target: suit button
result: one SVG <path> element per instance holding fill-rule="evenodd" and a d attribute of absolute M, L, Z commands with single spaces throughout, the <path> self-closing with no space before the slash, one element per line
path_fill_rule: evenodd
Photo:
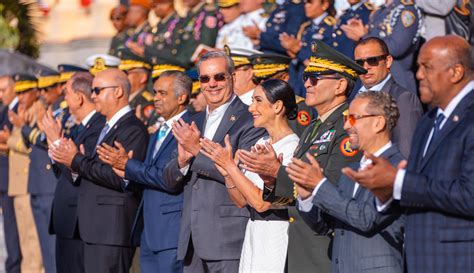
<path fill-rule="evenodd" d="M 50 170 L 51 168 L 51 164 L 47 164 L 46 166 L 46 170 Z"/>
<path fill-rule="evenodd" d="M 345 235 L 344 234 L 344 230 L 341 230 L 341 236 Z"/>
<path fill-rule="evenodd" d="M 193 187 L 196 191 L 197 190 L 199 189 L 198 185 L 193 185 Z"/>
<path fill-rule="evenodd" d="M 290 216 L 289 221 L 291 223 L 295 222 L 295 220 L 292 216 L 291 218 Z"/>
<path fill-rule="evenodd" d="M 338 263 L 338 259 L 336 257 L 335 262 L 337 265 Z"/>

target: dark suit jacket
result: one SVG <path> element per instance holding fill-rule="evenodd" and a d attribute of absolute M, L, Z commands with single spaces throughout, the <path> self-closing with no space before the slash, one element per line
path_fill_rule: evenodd
<path fill-rule="evenodd" d="M 396 83 L 392 76 L 382 88 L 381 91 L 389 93 L 396 101 L 400 115 L 397 124 L 392 133 L 392 141 L 397 144 L 401 153 L 407 158 L 408 158 L 412 141 L 412 139 L 417 123 L 423 114 L 422 106 L 415 92 L 407 90 Z"/>
<path fill-rule="evenodd" d="M 79 153 L 74 157 L 71 168 L 79 174 L 78 181 L 81 185 L 79 190 L 78 211 L 79 232 L 82 240 L 88 243 L 124 246 L 130 246 L 131 229 L 141 196 L 140 192 L 124 192 L 122 186 L 123 180 L 115 174 L 110 166 L 100 161 L 96 153 L 88 156 Z M 146 152 L 146 143 L 148 143 L 148 134 L 142 122 L 130 111 L 120 119 L 110 130 L 101 142 L 113 146 L 115 141 L 120 142 L 127 151 L 134 150 L 133 159 L 144 160 Z"/>
<path fill-rule="evenodd" d="M 53 164 L 53 170 L 58 180 L 54 196 L 51 215 L 50 226 L 50 233 L 63 237 L 72 239 L 74 236 L 77 224 L 77 207 L 80 183 L 75 183 L 72 178 L 70 170 L 63 165 Z M 95 145 L 102 129 L 105 123 L 105 119 L 101 114 L 96 113 L 91 118 L 83 130 L 79 133 L 74 141 L 78 147 L 82 144 L 84 145 L 85 153 L 88 156 L 93 154 L 95 149 Z"/>
<path fill-rule="evenodd" d="M 180 189 L 184 186 L 184 194 L 183 211 L 178 248 L 178 259 L 184 259 L 187 252 L 191 236 L 195 252 L 200 258 L 208 260 L 220 260 L 239 259 L 241 251 L 245 230 L 249 215 L 248 208 L 238 209 L 230 199 L 224 183 L 224 179 L 210 159 L 199 153 L 190 164 L 190 171 L 184 177 L 179 169 L 176 157 L 166 166 L 164 176 L 168 187 Z M 229 134 L 234 153 L 238 149 L 249 150 L 264 134 L 264 129 L 253 128 L 253 119 L 248 111 L 248 107 L 237 98 L 235 98 L 225 113 L 212 141 L 224 145 L 224 136 Z M 204 131 L 206 119 L 206 112 L 197 113 L 193 118 L 200 131 Z"/>
<path fill-rule="evenodd" d="M 402 257 L 403 241 L 403 219 L 399 207 L 392 206 L 390 211 L 379 213 L 374 205 L 375 197 L 370 191 L 360 186 L 353 197 L 355 183 L 346 176 L 342 175 L 337 186 L 328 181 L 322 184 L 313 200 L 313 209 L 308 212 L 300 212 L 306 223 L 317 232 L 326 234 L 329 229 L 334 230 L 334 235 L 332 247 L 332 272 L 347 273 L 353 273 L 362 272 L 399 273 L 403 272 L 403 261 Z M 380 156 L 388 159 L 391 164 L 395 166 L 404 159 L 396 146 L 392 146 Z M 349 166 L 355 170 L 360 167 L 360 163 L 354 163 Z"/>
<path fill-rule="evenodd" d="M 0 153 L 0 192 L 7 192 L 8 186 L 8 178 L 9 180 L 8 173 L 8 155 Z M 4 129 L 5 124 L 11 131 L 13 127 L 8 118 L 8 113 L 9 109 L 7 104 L 2 110 L 0 113 L 0 131 Z M 18 107 L 18 102 L 15 107 L 13 109 L 14 112 L 16 112 Z"/>
<path fill-rule="evenodd" d="M 156 145 L 158 131 L 152 135 L 148 146 L 146 158 L 144 162 L 132 159 L 127 162 L 125 172 L 125 178 L 144 186 L 143 198 L 135 222 L 133 232 L 133 238 L 139 238 L 144 229 L 147 247 L 153 251 L 160 251 L 173 248 L 177 248 L 183 201 L 182 188 L 171 188 L 165 183 L 163 174 L 165 166 L 176 152 L 177 146 L 176 140 L 171 131 L 166 137 L 160 147 L 155 157 L 152 156 Z M 190 122 L 190 115 L 186 113 L 181 117 L 185 122 Z M 144 220 L 145 224 L 144 228 L 141 223 Z"/>
<path fill-rule="evenodd" d="M 403 184 L 400 203 L 407 208 L 406 227 L 406 257 L 408 272 L 472 272 L 474 268 L 473 258 L 474 236 L 474 108 L 474 91 L 471 91 L 458 105 L 442 127 L 437 138 L 430 145 L 424 157 L 423 152 L 437 114 L 437 108 L 427 113 L 418 124 L 413 143 Z"/>

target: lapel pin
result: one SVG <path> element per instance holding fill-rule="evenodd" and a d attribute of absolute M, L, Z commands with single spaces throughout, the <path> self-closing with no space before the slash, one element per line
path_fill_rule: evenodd
<path fill-rule="evenodd" d="M 232 121 L 232 122 L 236 120 L 236 118 L 233 114 L 232 116 L 231 114 L 230 121 Z"/>
<path fill-rule="evenodd" d="M 457 115 L 456 114 L 453 118 L 454 123 L 455 122 L 458 122 L 459 120 L 459 116 Z"/>

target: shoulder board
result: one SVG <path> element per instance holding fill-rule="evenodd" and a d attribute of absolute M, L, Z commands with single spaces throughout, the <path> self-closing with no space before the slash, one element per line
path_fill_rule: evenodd
<path fill-rule="evenodd" d="M 148 101 L 153 101 L 153 97 L 154 98 L 152 94 L 150 92 L 146 91 L 144 91 L 143 93 L 142 91 L 142 96 Z"/>
<path fill-rule="evenodd" d="M 399 1 L 404 5 L 407 6 L 414 5 L 414 4 L 413 0 L 403 0 Z"/>
<path fill-rule="evenodd" d="M 375 9 L 374 5 L 370 2 L 368 1 L 364 3 L 365 7 L 369 10 L 371 10 L 371 11 Z"/>
<path fill-rule="evenodd" d="M 68 106 L 68 104 L 66 100 L 62 100 L 64 101 L 61 101 L 59 106 L 60 106 L 61 109 L 66 109 Z"/>
<path fill-rule="evenodd" d="M 297 95 L 295 97 L 296 100 L 296 104 L 301 103 L 299 102 L 304 102 L 305 100 L 306 99 Z"/>
<path fill-rule="evenodd" d="M 329 15 L 325 17 L 323 21 L 328 25 L 331 26 L 335 25 L 337 22 L 337 20 L 333 17 Z"/>

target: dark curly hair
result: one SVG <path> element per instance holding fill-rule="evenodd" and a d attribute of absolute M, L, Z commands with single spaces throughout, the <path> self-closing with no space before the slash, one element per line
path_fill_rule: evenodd
<path fill-rule="evenodd" d="M 367 99 L 369 100 L 366 109 L 370 114 L 377 115 L 381 115 L 385 118 L 388 131 L 392 131 L 394 127 L 396 127 L 398 119 L 400 115 L 398 107 L 394 98 L 389 95 L 388 93 L 379 91 L 367 91 L 357 95 L 356 98 Z"/>
<path fill-rule="evenodd" d="M 270 79 L 262 82 L 260 85 L 262 88 L 268 101 L 273 104 L 279 100 L 282 101 L 285 108 L 285 114 L 288 119 L 292 120 L 296 118 L 297 114 L 297 106 L 294 92 L 290 85 L 286 82 L 282 80 L 278 79 Z"/>

